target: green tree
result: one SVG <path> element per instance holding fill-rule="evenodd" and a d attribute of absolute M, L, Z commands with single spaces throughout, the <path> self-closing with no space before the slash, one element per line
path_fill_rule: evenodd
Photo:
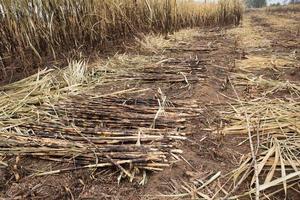
<path fill-rule="evenodd" d="M 266 0 L 246 0 L 246 3 L 247 7 L 256 8 L 260 8 L 266 6 L 267 3 Z"/>

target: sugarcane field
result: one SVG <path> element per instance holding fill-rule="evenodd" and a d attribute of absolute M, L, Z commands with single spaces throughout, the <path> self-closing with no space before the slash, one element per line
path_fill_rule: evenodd
<path fill-rule="evenodd" d="M 0 200 L 62 200 L 93 199 L 116 200 L 179 200 L 184 199 L 203 200 L 300 200 L 300 0 L 0 0 Z"/>

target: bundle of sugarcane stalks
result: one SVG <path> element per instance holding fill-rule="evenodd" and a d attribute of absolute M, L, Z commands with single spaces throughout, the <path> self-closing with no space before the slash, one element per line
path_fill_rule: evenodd
<path fill-rule="evenodd" d="M 95 168 L 113 166 L 118 168 L 130 177 L 134 176 L 130 173 L 140 169 L 145 169 L 155 171 L 161 170 L 165 167 L 169 166 L 170 162 L 180 158 L 176 155 L 182 152 L 177 145 L 179 141 L 186 139 L 186 133 L 182 132 L 185 127 L 185 123 L 191 116 L 191 111 L 176 104 L 168 108 L 168 103 L 165 98 L 157 100 L 153 99 L 141 99 L 111 98 L 107 97 L 95 98 L 95 96 L 83 95 L 76 95 L 65 101 L 49 106 L 45 105 L 40 107 L 40 114 L 38 120 L 29 122 L 24 122 L 12 128 L 7 128 L 0 133 L 0 155 L 11 156 L 32 156 L 55 161 L 76 163 L 76 167 L 37 174 L 40 175 L 51 174 L 71 170 L 95 167 Z"/>
<path fill-rule="evenodd" d="M 162 66 L 166 60 L 154 66 L 150 65 L 148 60 L 141 57 L 136 61 L 131 59 L 124 60 L 124 54 L 119 64 L 117 57 L 96 67 L 88 69 L 83 61 L 70 62 L 69 66 L 63 69 L 44 70 L 32 76 L 22 80 L 5 86 L 1 88 L 0 107 L 0 156 L 30 156 L 57 162 L 75 164 L 73 167 L 40 173 L 36 175 L 44 175 L 85 168 L 115 167 L 128 177 L 132 177 L 139 170 L 159 171 L 170 165 L 174 161 L 178 160 L 181 152 L 179 144 L 186 139 L 186 125 L 201 112 L 196 105 L 185 106 L 180 102 L 169 102 L 160 89 L 158 93 L 148 88 L 140 88 L 120 89 L 116 92 L 102 91 L 97 87 L 125 84 L 132 80 L 147 83 L 153 81 L 166 83 L 181 82 L 185 83 L 197 79 L 193 74 L 202 70 L 201 66 L 180 66 L 179 70 L 168 65 Z M 155 95 L 151 98 L 143 98 L 138 95 L 133 98 L 131 93 L 138 94 L 148 90 Z M 153 75 L 156 69 L 162 71 L 158 77 Z"/>
<path fill-rule="evenodd" d="M 77 128 L 69 128 L 65 133 L 61 132 L 57 133 L 53 132 L 49 133 L 38 132 L 33 135 L 27 134 L 19 134 L 15 132 L 1 132 L 1 155 L 10 156 L 10 155 L 27 156 L 31 156 L 54 161 L 75 163 L 76 167 L 68 169 L 73 170 L 87 168 L 97 168 L 113 166 L 117 168 L 122 165 L 128 164 L 129 170 L 144 169 L 155 171 L 159 171 L 170 165 L 170 155 L 181 153 L 181 150 L 177 149 L 172 141 L 185 139 L 186 137 L 169 134 L 168 136 L 159 134 L 167 134 L 156 130 L 140 130 L 140 132 L 113 132 L 112 130 L 104 132 L 89 131 L 94 136 L 89 136 L 85 133 L 80 132 Z M 41 175 L 52 174 L 52 171 L 47 173 L 36 174 Z M 68 171 L 64 169 L 54 173 Z M 62 137 L 55 137 L 59 135 Z"/>

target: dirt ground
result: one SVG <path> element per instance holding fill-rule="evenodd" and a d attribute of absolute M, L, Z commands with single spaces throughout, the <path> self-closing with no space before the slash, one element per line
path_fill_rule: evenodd
<path fill-rule="evenodd" d="M 267 13 L 263 10 L 247 12 L 242 24 L 238 27 L 216 28 L 201 29 L 190 35 L 187 41 L 174 45 L 177 47 L 166 49 L 162 54 L 165 60 L 161 74 L 165 67 L 180 68 L 187 68 L 189 72 L 185 74 L 188 81 L 183 81 L 179 83 L 164 83 L 160 82 L 146 83 L 135 83 L 112 85 L 107 85 L 107 91 L 113 92 L 122 87 L 123 89 L 130 88 L 134 85 L 140 88 L 151 88 L 156 91 L 160 88 L 171 102 L 182 102 L 187 106 L 195 105 L 202 110 L 186 124 L 189 138 L 178 146 L 183 150 L 182 161 L 174 163 L 168 168 L 161 172 L 147 172 L 147 183 L 142 185 L 134 181 L 130 184 L 128 180 L 123 180 L 118 184 L 118 174 L 114 169 L 81 170 L 54 175 L 39 177 L 29 177 L 31 173 L 44 169 L 61 167 L 61 164 L 22 156 L 16 167 L 16 158 L 7 158 L 3 160 L 10 165 L 6 167 L 0 166 L 0 198 L 7 199 L 125 199 L 131 200 L 140 199 L 190 199 L 192 196 L 156 196 L 181 193 L 184 182 L 189 184 L 198 177 L 210 177 L 219 172 L 223 176 L 238 167 L 243 156 L 250 153 L 249 143 L 238 145 L 248 137 L 244 135 L 225 136 L 217 131 L 226 123 L 221 119 L 220 111 L 236 98 L 235 89 L 241 98 L 250 100 L 260 95 L 261 90 L 248 86 L 236 86 L 234 91 L 231 85 L 230 78 L 232 73 L 241 72 L 254 74 L 258 76 L 262 75 L 271 79 L 295 82 L 300 82 L 300 13 Z M 215 187 L 223 184 L 225 180 L 215 181 L 210 187 L 211 191 L 207 191 L 209 195 L 213 196 Z M 292 193 L 288 198 L 292 200 L 300 199 Z M 158 66 L 162 64 L 156 61 L 147 65 Z M 16 173 L 20 176 L 20 180 L 16 181 Z M 151 93 L 145 93 L 144 96 L 154 95 Z M 285 92 L 277 95 L 288 96 Z M 96 88 L 95 92 L 104 88 Z M 277 198 L 281 198 L 280 194 Z"/>

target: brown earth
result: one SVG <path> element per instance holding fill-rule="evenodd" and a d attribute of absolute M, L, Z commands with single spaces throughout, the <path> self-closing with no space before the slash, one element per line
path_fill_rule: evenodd
<path fill-rule="evenodd" d="M 227 123 L 220 118 L 219 113 L 228 103 L 237 98 L 231 86 L 229 78 L 232 72 L 240 72 L 246 65 L 248 70 L 254 67 L 253 74 L 261 75 L 278 80 L 300 81 L 300 49 L 299 21 L 300 13 L 296 13 L 294 19 L 282 13 L 269 15 L 263 11 L 253 11 L 246 14 L 243 24 L 238 27 L 228 27 L 224 29 L 201 29 L 186 42 L 163 52 L 164 58 L 176 58 L 177 63 L 165 62 L 164 66 L 191 68 L 190 74 L 186 74 L 187 80 L 191 77 L 204 77 L 197 81 L 173 83 L 143 83 L 138 86 L 142 88 L 151 88 L 156 91 L 160 88 L 170 100 L 183 102 L 187 105 L 196 104 L 203 110 L 199 116 L 192 119 L 188 124 L 188 139 L 179 145 L 183 151 L 181 162 L 173 163 L 170 168 L 158 173 L 147 173 L 147 183 L 143 186 L 136 182 L 130 183 L 124 179 L 119 185 L 117 179 L 119 174 L 112 169 L 82 170 L 44 177 L 30 177 L 29 175 L 41 169 L 52 169 L 63 168 L 65 164 L 55 163 L 27 157 L 20 157 L 16 165 L 16 158 L 6 158 L 5 162 L 10 165 L 3 168 L 0 162 L 0 199 L 90 199 L 166 199 L 181 198 L 191 199 L 190 195 L 185 197 L 155 196 L 161 194 L 171 194 L 181 189 L 183 182 L 189 183 L 197 177 L 211 176 L 220 171 L 223 176 L 236 168 L 239 164 L 242 156 L 250 152 L 248 143 L 238 145 L 248 137 L 244 135 L 236 136 L 224 136 L 220 133 L 213 132 L 209 129 L 218 130 Z M 245 87 L 236 87 L 239 96 L 245 99 L 250 99 L 261 94 L 249 85 Z M 106 90 L 113 92 L 122 86 L 122 89 L 131 88 L 133 83 L 125 85 L 121 83 L 107 86 Z M 212 196 L 218 185 L 222 185 L 226 180 L 224 179 L 212 184 L 207 192 Z M 143 93 L 149 98 L 153 98 L 154 93 Z M 297 196 L 290 195 L 289 199 L 297 200 Z M 16 182 L 16 174 L 22 178 Z M 149 65 L 160 65 L 155 62 Z M 284 97 L 289 94 L 279 94 Z M 99 87 L 95 91 L 104 89 Z M 273 68 L 279 69 L 274 72 Z M 197 68 L 194 72 L 193 68 Z"/>

